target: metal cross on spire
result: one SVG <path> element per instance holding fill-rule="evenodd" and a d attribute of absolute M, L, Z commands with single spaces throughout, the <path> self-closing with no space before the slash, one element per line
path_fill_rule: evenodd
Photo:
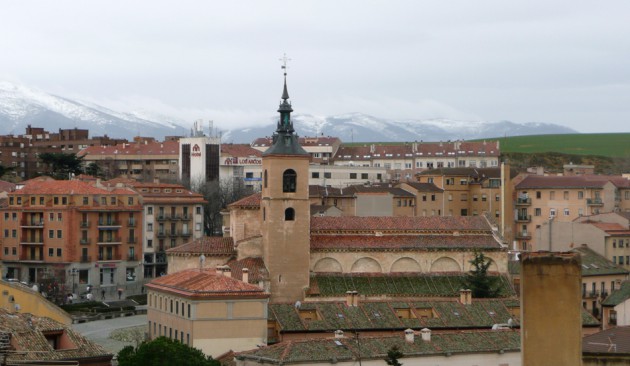
<path fill-rule="evenodd" d="M 291 62 L 291 59 L 287 57 L 286 53 L 284 53 L 283 57 L 278 60 L 282 62 L 281 69 L 285 70 L 284 71 L 284 75 L 286 76 L 287 72 L 288 65 L 287 65 L 290 60 Z"/>

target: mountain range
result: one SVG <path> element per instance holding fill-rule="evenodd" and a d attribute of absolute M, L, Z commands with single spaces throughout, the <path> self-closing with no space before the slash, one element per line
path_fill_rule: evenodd
<path fill-rule="evenodd" d="M 138 135 L 154 137 L 161 140 L 164 136 L 184 136 L 189 134 L 192 121 L 188 123 L 174 117 L 164 116 L 149 112 L 120 112 L 95 104 L 62 97 L 22 85 L 0 81 L 0 134 L 23 134 L 27 125 L 42 127 L 51 132 L 55 132 L 59 129 L 80 128 L 90 129 L 90 136 L 101 136 L 106 134 L 111 137 L 131 139 Z M 479 121 L 462 121 L 443 119 L 418 120 L 410 119 L 389 119 L 375 117 L 360 113 L 348 113 L 343 115 L 329 116 L 317 116 L 306 114 L 293 114 L 294 127 L 300 136 L 313 136 L 322 135 L 339 137 L 344 142 L 435 141 L 480 139 L 506 136 L 552 134 L 579 133 L 573 129 L 550 123 L 516 123 L 508 121 L 491 122 Z M 259 137 L 269 136 L 275 129 L 275 121 L 278 117 L 270 117 L 255 127 L 222 131 L 222 142 L 248 143 Z"/>

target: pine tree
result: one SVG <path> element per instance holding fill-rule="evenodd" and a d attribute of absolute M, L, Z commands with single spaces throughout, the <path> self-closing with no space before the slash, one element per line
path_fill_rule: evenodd
<path fill-rule="evenodd" d="M 398 346 L 394 345 L 389 349 L 387 353 L 387 357 L 385 359 L 386 363 L 391 366 L 402 366 L 403 364 L 398 361 L 398 360 L 404 356 L 402 352 L 399 350 Z"/>
<path fill-rule="evenodd" d="M 471 290 L 473 298 L 492 298 L 497 296 L 499 292 L 498 279 L 497 277 L 488 275 L 488 269 L 491 264 L 491 260 L 486 258 L 482 251 L 475 251 L 473 260 L 469 261 L 473 267 L 466 276 L 464 283 Z"/>

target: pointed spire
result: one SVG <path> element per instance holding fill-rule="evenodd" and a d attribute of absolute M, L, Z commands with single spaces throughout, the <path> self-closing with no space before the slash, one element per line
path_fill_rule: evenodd
<path fill-rule="evenodd" d="M 282 96 L 282 99 L 286 101 L 287 100 L 289 99 L 289 94 L 288 94 L 286 78 L 287 73 L 285 68 L 284 77 L 284 88 Z"/>

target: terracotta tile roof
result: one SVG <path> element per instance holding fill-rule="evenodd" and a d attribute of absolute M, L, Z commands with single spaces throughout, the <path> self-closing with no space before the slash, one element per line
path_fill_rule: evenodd
<path fill-rule="evenodd" d="M 455 217 L 440 217 L 436 216 L 430 217 L 361 217 L 348 216 L 344 217 L 311 217 L 311 232 L 324 231 L 382 231 L 409 230 L 413 231 L 432 230 L 445 230 L 462 231 L 466 230 L 481 231 L 490 231 L 491 228 L 485 219 L 479 216 Z"/>
<path fill-rule="evenodd" d="M 269 276 L 268 272 L 262 258 L 253 258 L 245 258 L 241 260 L 235 260 L 229 261 L 226 265 L 230 267 L 232 271 L 232 277 L 242 280 L 242 272 L 243 268 L 247 268 L 249 275 L 249 283 L 256 284 L 263 280 L 267 280 Z"/>
<path fill-rule="evenodd" d="M 588 223 L 606 232 L 610 232 L 610 233 L 614 232 L 623 231 L 628 231 L 628 228 L 621 225 L 617 223 L 592 222 L 591 222 L 585 222 Z"/>
<path fill-rule="evenodd" d="M 311 235 L 311 250 L 316 251 L 358 251 L 381 250 L 414 250 L 475 248 L 482 249 L 502 249 L 501 244 L 494 239 L 492 235 L 463 235 L 459 236 L 445 235 L 390 235 L 378 236 L 356 235 Z"/>
<path fill-rule="evenodd" d="M 262 155 L 261 151 L 253 148 L 247 144 L 221 144 L 221 154 L 230 156 L 235 157 L 261 157 Z"/>
<path fill-rule="evenodd" d="M 500 155 L 500 150 L 495 141 L 487 142 L 463 142 L 458 141 L 454 142 L 406 143 L 381 145 L 375 144 L 360 146 L 341 146 L 333 160 L 345 161 L 358 160 L 383 159 L 395 159 L 421 157 L 441 157 L 446 158 L 460 156 L 474 156 L 497 157 Z M 414 145 L 418 147 L 414 152 Z"/>
<path fill-rule="evenodd" d="M 16 184 L 9 182 L 0 180 L 0 192 L 10 192 L 15 190 L 16 188 Z"/>
<path fill-rule="evenodd" d="M 582 276 L 595 276 L 617 274 L 627 276 L 630 272 L 623 268 L 616 265 L 612 262 L 594 251 L 587 246 L 584 245 L 577 248 L 572 249 L 571 252 L 579 253 L 581 257 Z"/>
<path fill-rule="evenodd" d="M 228 205 L 228 207 L 239 207 L 260 208 L 261 198 L 261 193 L 256 193 L 241 199 Z"/>
<path fill-rule="evenodd" d="M 584 354 L 594 353 L 597 354 L 619 354 L 630 355 L 630 326 L 620 326 L 618 327 L 613 327 L 594 334 L 588 335 L 582 338 L 582 350 Z"/>
<path fill-rule="evenodd" d="M 609 176 L 579 175 L 581 176 L 545 176 L 531 175 L 524 178 L 520 183 L 516 185 L 515 189 L 549 188 L 603 188 L 605 184 L 612 181 Z"/>
<path fill-rule="evenodd" d="M 154 155 L 158 156 L 169 155 L 179 156 L 179 141 L 165 141 L 163 142 L 131 143 L 128 143 L 111 146 L 90 146 L 80 151 L 76 156 L 85 156 L 88 161 L 90 155 L 96 156 L 105 155 L 127 156 L 130 155 Z"/>
<path fill-rule="evenodd" d="M 113 355 L 107 352 L 104 348 L 82 336 L 71 328 L 49 318 L 41 317 L 23 313 L 10 313 L 0 307 L 0 333 L 7 333 L 11 335 L 11 343 L 16 352 L 7 353 L 7 364 L 18 364 L 36 360 L 57 361 L 80 361 L 80 364 L 99 361 L 108 365 Z M 72 348 L 56 350 L 52 349 L 45 336 L 49 332 L 57 333 L 64 332 L 72 344 Z"/>
<path fill-rule="evenodd" d="M 109 180 L 100 182 L 104 186 L 110 187 L 113 187 L 119 184 L 127 185 L 138 182 L 137 181 L 137 180 L 130 178 L 119 177 Z"/>
<path fill-rule="evenodd" d="M 325 187 L 314 185 L 309 185 L 309 197 L 354 197 L 360 194 L 391 194 L 396 197 L 415 197 L 415 195 L 401 188 L 388 186 L 376 185 L 369 186 L 363 185 L 354 185 L 341 188 L 335 188 L 327 186 Z"/>
<path fill-rule="evenodd" d="M 110 192 L 104 189 L 96 187 L 88 183 L 77 180 L 66 181 L 68 180 L 47 180 L 45 181 L 33 181 L 26 185 L 20 190 L 10 193 L 15 195 L 22 194 L 43 194 L 84 195 L 92 195 L 90 194 L 103 195 L 110 194 Z"/>
<path fill-rule="evenodd" d="M 192 269 L 184 270 L 157 278 L 146 285 L 149 289 L 178 295 L 183 297 L 199 299 L 210 298 L 265 298 L 270 295 L 257 286 L 243 282 L 237 279 L 216 273 L 216 269 Z"/>
<path fill-rule="evenodd" d="M 195 239 L 189 242 L 167 250 L 167 254 L 203 254 L 207 256 L 227 256 L 236 255 L 236 251 L 234 247 L 233 237 L 211 237 L 205 236 L 199 239 Z"/>
<path fill-rule="evenodd" d="M 128 184 L 138 194 L 143 197 L 143 202 L 148 203 L 162 202 L 185 203 L 204 203 L 206 202 L 202 194 L 196 193 L 179 184 L 151 183 L 133 182 Z M 166 192 L 167 188 L 170 192 Z"/>
<path fill-rule="evenodd" d="M 425 364 L 417 359 L 432 356 L 441 356 L 445 358 L 444 363 L 448 363 L 447 354 L 461 354 L 485 352 L 491 353 L 520 352 L 520 333 L 515 330 L 480 330 L 474 331 L 432 332 L 430 341 L 423 341 L 420 336 L 416 334 L 414 343 L 407 342 L 402 331 L 392 336 L 361 336 L 360 348 L 355 338 L 351 336 L 335 339 L 331 330 L 329 338 L 303 339 L 283 342 L 253 350 L 237 353 L 235 359 L 257 363 L 263 360 L 267 363 L 282 365 L 300 364 L 356 363 L 356 359 L 367 361 L 371 363 L 381 363 L 388 350 L 393 346 L 397 346 L 405 356 L 402 360 L 404 364 Z M 496 362 L 501 362 L 500 356 Z"/>
<path fill-rule="evenodd" d="M 404 183 L 408 185 L 420 192 L 443 192 L 444 190 L 436 186 L 435 184 L 431 183 L 410 182 L 406 182 Z"/>

